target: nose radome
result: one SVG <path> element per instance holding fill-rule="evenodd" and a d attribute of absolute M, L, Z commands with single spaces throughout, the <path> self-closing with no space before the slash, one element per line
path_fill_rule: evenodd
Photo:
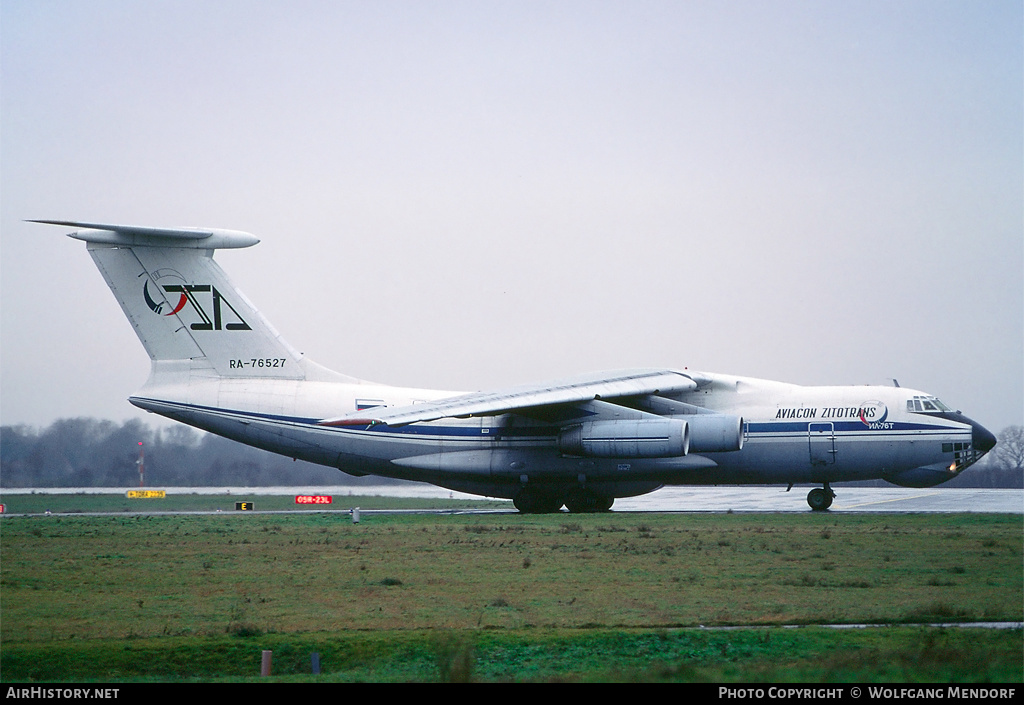
<path fill-rule="evenodd" d="M 972 431 L 972 443 L 974 450 L 986 453 L 996 446 L 997 441 L 995 436 L 978 422 L 971 421 Z"/>

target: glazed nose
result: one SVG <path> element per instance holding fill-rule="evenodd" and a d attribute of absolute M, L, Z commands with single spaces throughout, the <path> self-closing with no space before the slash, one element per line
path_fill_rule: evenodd
<path fill-rule="evenodd" d="M 990 451 L 997 443 L 996 437 L 984 427 L 977 422 L 971 421 L 972 431 L 972 444 L 974 449 L 983 453 Z"/>

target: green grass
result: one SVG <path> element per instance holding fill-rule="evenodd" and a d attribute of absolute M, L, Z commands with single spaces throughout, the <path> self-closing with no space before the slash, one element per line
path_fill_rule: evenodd
<path fill-rule="evenodd" d="M 273 651 L 272 680 L 314 682 L 538 681 L 855 682 L 1021 682 L 1021 631 L 902 628 L 836 630 L 807 626 L 799 629 L 767 628 L 721 631 L 692 629 L 670 630 L 556 630 L 468 631 L 426 630 L 277 634 L 254 637 L 216 637 L 70 641 L 47 644 L 20 644 L 3 652 L 3 681 L 61 682 L 224 681 L 258 681 L 262 650 Z M 311 653 L 320 655 L 321 675 L 311 676 Z"/>
<path fill-rule="evenodd" d="M 276 674 L 308 674 L 309 652 L 319 651 L 330 680 L 791 680 L 882 680 L 1020 680 L 1024 646 L 1020 630 L 944 630 L 904 627 L 875 630 L 779 629 L 791 624 L 1021 621 L 1024 602 L 1022 517 L 1001 515 L 847 515 L 837 514 L 369 515 L 357 526 L 343 513 L 229 514 L 211 515 L 5 517 L 0 523 L 0 654 L 3 680 L 243 678 L 258 672 L 260 650 L 273 648 Z M 759 625 L 764 628 L 723 631 L 700 630 L 698 626 Z M 65 671 L 42 672 L 53 661 Z"/>

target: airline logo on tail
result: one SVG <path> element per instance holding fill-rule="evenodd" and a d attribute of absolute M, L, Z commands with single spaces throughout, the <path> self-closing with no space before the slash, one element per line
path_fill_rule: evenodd
<path fill-rule="evenodd" d="M 174 270 L 164 269 L 154 273 L 152 277 L 155 290 L 167 293 L 166 298 L 158 293 L 156 299 L 149 288 L 150 278 L 145 279 L 143 287 L 143 296 L 147 305 L 154 313 L 164 316 L 173 316 L 179 314 L 188 304 L 199 319 L 190 324 L 191 330 L 252 330 L 237 311 L 219 291 L 216 287 L 210 284 L 188 284 L 182 276 Z M 160 284 L 161 280 L 175 282 Z"/>

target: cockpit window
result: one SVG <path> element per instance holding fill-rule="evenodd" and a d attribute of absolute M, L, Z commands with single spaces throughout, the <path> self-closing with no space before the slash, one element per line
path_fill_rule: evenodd
<path fill-rule="evenodd" d="M 950 408 L 934 397 L 917 396 L 907 400 L 907 412 L 927 413 L 950 412 Z"/>

